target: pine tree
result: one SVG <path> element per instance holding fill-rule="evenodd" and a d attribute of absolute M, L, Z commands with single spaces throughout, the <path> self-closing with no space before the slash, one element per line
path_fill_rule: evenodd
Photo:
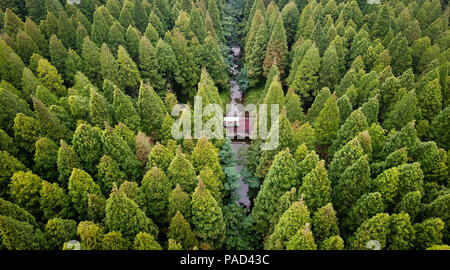
<path fill-rule="evenodd" d="M 192 217 L 191 221 L 196 235 L 211 247 L 216 248 L 220 248 L 224 240 L 225 232 L 225 224 L 223 218 L 221 209 L 208 190 L 200 179 L 196 188 L 192 196 Z"/>
<path fill-rule="evenodd" d="M 404 127 L 405 125 L 413 120 L 417 112 L 416 108 L 417 104 L 417 100 L 416 96 L 415 91 L 410 91 L 403 96 L 393 107 L 391 111 L 387 113 L 387 115 L 383 123 L 383 127 L 384 126 L 389 130 L 393 128 L 400 129 Z"/>
<path fill-rule="evenodd" d="M 43 104 L 36 98 L 32 96 L 33 105 L 36 112 L 37 118 L 40 124 L 41 132 L 43 134 L 50 138 L 55 140 L 60 139 L 64 137 L 67 131 L 66 129 L 55 116 L 51 114 L 47 107 Z"/>
<path fill-rule="evenodd" d="M 141 119 L 142 119 L 142 130 L 149 135 L 157 136 L 158 130 L 161 126 L 164 120 L 166 112 L 164 104 L 161 99 L 156 93 L 150 85 L 142 83 L 139 91 L 139 95 L 137 103 L 137 109 Z"/>
<path fill-rule="evenodd" d="M 66 194 L 63 188 L 59 187 L 57 183 L 52 184 L 46 181 L 42 181 L 42 187 L 40 191 L 40 209 L 43 213 L 45 220 L 57 217 L 60 218 L 70 217 L 71 215 L 70 197 Z"/>
<path fill-rule="evenodd" d="M 326 149 L 331 145 L 332 140 L 337 132 L 338 131 L 340 114 L 339 116 L 339 109 L 336 103 L 336 97 L 333 95 L 328 98 L 318 116 L 315 120 L 313 124 L 316 136 L 316 143 L 320 145 Z"/>
<path fill-rule="evenodd" d="M 14 123 L 13 127 L 14 133 L 14 140 L 16 144 L 21 148 L 30 153 L 34 152 L 35 148 L 35 142 L 39 139 L 40 133 L 40 126 L 39 122 L 35 119 L 27 116 L 19 112 L 14 119 Z"/>
<path fill-rule="evenodd" d="M 339 68 L 339 59 L 335 48 L 333 44 L 331 44 L 325 51 L 322 59 L 321 60 L 319 74 L 320 85 L 323 87 L 327 87 L 331 89 L 334 89 L 338 82 L 338 78 L 340 77 Z"/>
<path fill-rule="evenodd" d="M 320 90 L 316 96 L 315 95 L 314 101 L 311 106 L 308 110 L 307 112 L 306 119 L 312 123 L 314 122 L 314 121 L 322 110 L 324 106 L 324 105 L 330 97 L 331 95 L 329 88 L 325 87 Z"/>
<path fill-rule="evenodd" d="M 363 250 L 371 248 L 367 247 L 367 242 L 376 238 L 380 245 L 380 248 L 383 249 L 386 247 L 386 239 L 389 232 L 389 222 L 390 216 L 386 213 L 380 213 L 365 221 L 358 229 L 354 235 L 353 241 L 350 244 L 352 249 Z"/>
<path fill-rule="evenodd" d="M 177 212 L 172 219 L 170 224 L 168 233 L 167 235 L 169 239 L 173 239 L 182 245 L 185 249 L 189 250 L 198 245 L 197 240 L 194 234 L 191 230 L 191 227 L 180 212 Z"/>
<path fill-rule="evenodd" d="M 69 179 L 68 188 L 70 197 L 74 207 L 78 214 L 80 218 L 87 218 L 88 200 L 88 194 L 92 194 L 101 195 L 100 187 L 95 183 L 89 174 L 84 171 L 80 169 L 74 168 L 71 175 Z"/>
<path fill-rule="evenodd" d="M 216 201 L 220 206 L 222 203 L 223 195 L 223 191 L 224 187 L 223 184 L 213 172 L 209 167 L 205 167 L 202 171 L 200 171 L 198 178 L 202 180 L 206 187 L 210 192 L 212 197 L 216 200 Z"/>
<path fill-rule="evenodd" d="M 133 17 L 136 24 L 136 27 L 140 30 L 138 31 L 144 32 L 148 22 L 148 16 L 145 9 L 144 9 L 142 1 L 138 1 L 134 0 L 133 3 L 134 8 L 133 9 Z"/>
<path fill-rule="evenodd" d="M 391 27 L 390 23 L 391 23 L 390 15 L 389 13 L 389 9 L 387 5 L 383 5 L 382 9 L 381 10 L 378 14 L 372 29 L 372 36 L 375 37 L 381 38 L 385 37 L 387 33 Z"/>
<path fill-rule="evenodd" d="M 98 225 L 91 221 L 83 221 L 78 224 L 77 229 L 77 234 L 80 238 L 81 242 L 81 249 L 84 250 L 100 250 L 101 248 L 101 241 L 103 240 L 104 234 L 104 228 Z"/>
<path fill-rule="evenodd" d="M 132 59 L 137 59 L 137 58 L 139 51 L 139 47 L 140 37 L 137 29 L 130 25 L 127 29 L 125 33 L 125 35 L 126 49 Z"/>
<path fill-rule="evenodd" d="M 119 46 L 125 44 L 125 40 L 124 33 L 125 31 L 119 22 L 115 21 L 112 25 L 109 30 L 109 37 L 107 43 L 110 49 L 113 53 L 115 55 L 117 54 Z"/>
<path fill-rule="evenodd" d="M 4 29 L 7 34 L 11 37 L 15 37 L 19 31 L 24 29 L 24 24 L 20 18 L 10 9 L 6 7 L 4 18 Z"/>
<path fill-rule="evenodd" d="M 196 177 L 196 173 L 194 167 L 181 151 L 182 150 L 178 149 L 175 157 L 170 164 L 167 170 L 168 179 L 170 182 L 172 188 L 178 184 L 186 193 L 190 194 L 194 191 L 197 182 Z"/>
<path fill-rule="evenodd" d="M 181 186 L 178 183 L 176 186 L 171 192 L 168 198 L 169 203 L 168 208 L 169 219 L 170 218 L 171 218 L 178 212 L 180 212 L 183 216 L 184 217 L 189 220 L 191 216 L 191 200 L 189 194 L 188 194 L 182 190 Z"/>
<path fill-rule="evenodd" d="M 129 242 L 123 238 L 122 234 L 119 232 L 113 232 L 115 231 L 105 234 L 103 239 L 102 240 L 102 249 L 105 250 L 125 250 L 128 248 Z"/>
<path fill-rule="evenodd" d="M 45 228 L 45 233 L 52 249 L 61 250 L 65 242 L 69 241 L 76 238 L 77 230 L 77 224 L 74 220 L 58 218 L 52 218 L 46 223 Z"/>
<path fill-rule="evenodd" d="M 100 62 L 100 68 L 99 72 L 103 79 L 106 79 L 111 81 L 118 85 L 120 82 L 117 76 L 119 68 L 116 60 L 106 44 L 104 43 L 101 47 L 99 58 Z"/>
<path fill-rule="evenodd" d="M 82 168 L 81 161 L 77 154 L 75 153 L 74 148 L 70 146 L 63 140 L 61 140 L 59 149 L 57 155 L 57 168 L 59 176 L 58 179 L 61 185 L 66 188 L 68 184 L 68 180 L 72 172 L 73 168 Z"/>
<path fill-rule="evenodd" d="M 77 71 L 81 70 L 82 64 L 82 60 L 78 54 L 73 49 L 69 48 L 67 55 L 67 58 L 65 59 L 64 68 L 64 80 L 66 83 L 73 84 L 75 83 L 75 75 Z"/>
<path fill-rule="evenodd" d="M 136 65 L 130 57 L 124 47 L 119 46 L 118 52 L 118 56 L 117 61 L 119 70 L 118 71 L 118 78 L 120 78 L 119 83 L 119 87 L 123 88 L 126 92 L 132 96 L 135 96 L 140 80 L 140 75 Z"/>
<path fill-rule="evenodd" d="M 10 188 L 9 193 L 11 197 L 13 203 L 14 203 L 28 211 L 35 216 L 39 211 L 39 193 L 41 189 L 42 185 L 42 179 L 38 176 L 34 174 L 30 171 L 25 172 L 23 171 L 18 171 L 11 176 L 11 181 L 9 185 Z"/>
<path fill-rule="evenodd" d="M 91 89 L 91 94 L 89 104 L 89 114 L 90 122 L 94 125 L 100 127 L 104 127 L 105 123 L 110 124 L 112 123 L 112 118 L 110 114 L 109 104 L 107 102 L 103 95 L 98 93 L 93 89 Z"/>
<path fill-rule="evenodd" d="M 86 36 L 83 40 L 82 47 L 82 51 L 81 56 L 83 60 L 82 65 L 82 71 L 92 82 L 96 83 L 100 83 L 100 50 L 98 46 Z"/>
<path fill-rule="evenodd" d="M 115 122 L 121 122 L 128 126 L 131 130 L 137 130 L 140 126 L 141 119 L 134 106 L 132 102 L 130 97 L 123 93 L 117 86 L 114 90 L 114 99 L 113 103 L 114 113 L 114 118 Z"/>
<path fill-rule="evenodd" d="M 316 168 L 314 169 L 302 179 L 302 185 L 299 190 L 299 194 L 304 195 L 304 199 L 306 204 L 311 211 L 315 211 L 319 208 L 323 206 L 331 201 L 331 190 L 330 183 L 328 179 L 327 172 L 325 168 L 325 163 L 322 159 L 318 164 Z"/>
<path fill-rule="evenodd" d="M 288 250 L 316 250 L 317 248 L 313 235 L 310 229 L 309 223 L 305 224 L 304 228 L 300 228 L 294 236 L 289 241 L 286 246 L 287 251 Z"/>
<path fill-rule="evenodd" d="M 441 87 L 437 78 L 433 80 L 428 83 L 426 83 L 423 87 L 419 87 L 417 91 L 417 99 L 419 107 L 422 117 L 429 121 L 431 121 L 441 111 L 442 103 Z"/>
<path fill-rule="evenodd" d="M 294 71 L 295 72 L 289 86 L 294 89 L 295 92 L 299 92 L 303 100 L 305 100 L 305 103 L 310 103 L 316 95 L 318 88 L 318 74 L 320 66 L 320 60 L 319 51 L 314 43 L 306 52 L 298 66 Z"/>
<path fill-rule="evenodd" d="M 384 171 L 379 175 L 377 177 L 373 182 L 373 186 L 376 191 L 380 192 L 386 205 L 392 205 L 396 200 L 397 202 L 397 198 L 399 191 L 399 174 L 398 169 L 395 167 Z"/>
<path fill-rule="evenodd" d="M 28 11 L 28 14 L 32 20 L 38 22 L 45 17 L 45 9 L 44 0 L 32 1 L 34 0 L 26 0 L 26 7 Z"/>
<path fill-rule="evenodd" d="M 153 46 L 155 46 L 158 40 L 159 40 L 159 36 L 157 32 L 153 26 L 149 23 L 144 34 L 145 34 L 145 36 L 151 44 Z M 141 38 L 142 40 L 142 37 Z"/>
<path fill-rule="evenodd" d="M 0 216 L 0 233 L 2 233 L 2 244 L 6 249 L 11 250 L 35 250 L 43 248 L 44 246 L 40 247 L 44 240 L 42 233 L 27 222 L 19 221 L 7 216 Z"/>
<path fill-rule="evenodd" d="M 294 168 L 296 168 L 295 161 L 289 151 L 282 151 L 276 155 L 268 172 L 265 180 L 257 197 L 255 198 L 254 207 L 252 214 L 255 219 L 258 233 L 262 235 L 266 234 L 269 226 L 269 222 L 274 214 L 277 203 L 280 197 L 287 191 L 294 187 L 300 185 L 299 180 L 297 177 L 297 172 Z"/>
<path fill-rule="evenodd" d="M 114 183 L 120 186 L 127 178 L 126 174 L 121 170 L 119 164 L 113 159 L 109 155 L 104 155 L 100 160 L 99 164 L 97 166 L 97 179 L 99 180 L 99 184 L 103 194 L 108 195 L 111 191 Z"/>
<path fill-rule="evenodd" d="M 344 221 L 345 228 L 350 232 L 354 232 L 367 220 L 377 214 L 381 213 L 385 210 L 385 206 L 381 195 L 378 191 L 373 193 L 369 193 L 365 194 L 359 198 L 348 212 L 347 217 Z"/>
<path fill-rule="evenodd" d="M 228 88 L 228 76 L 226 71 L 226 67 L 219 45 L 216 40 L 209 34 L 205 39 L 202 50 L 202 64 L 207 70 L 214 82 L 218 85 L 223 89 Z"/>
<path fill-rule="evenodd" d="M 387 250 L 408 250 L 412 248 L 414 243 L 413 242 L 415 238 L 415 232 L 413 227 L 411 224 L 409 215 L 405 213 L 398 214 L 391 214 L 389 222 L 389 228 L 390 232 L 387 237 Z"/>
<path fill-rule="evenodd" d="M 37 87 L 41 84 L 30 69 L 26 67 L 23 69 L 22 80 L 22 98 L 27 101 L 30 101 L 31 99 L 30 95 L 34 92 Z"/>
<path fill-rule="evenodd" d="M 0 127 L 7 132 L 12 131 L 14 118 L 18 113 L 22 113 L 27 116 L 31 116 L 31 110 L 26 102 L 7 90 L 0 87 L 0 117 L 1 123 Z"/>
<path fill-rule="evenodd" d="M 56 168 L 58 147 L 56 143 L 45 137 L 43 137 L 36 141 L 35 145 L 35 149 L 34 162 L 35 162 L 33 170 L 46 179 L 53 179 L 57 177 L 57 172 Z"/>
<path fill-rule="evenodd" d="M 169 166 L 175 155 L 176 154 L 169 149 L 168 149 L 163 145 L 161 145 L 158 141 L 155 146 L 152 149 L 150 153 L 146 167 L 146 170 L 149 170 L 155 166 L 161 169 L 166 172 Z"/>
<path fill-rule="evenodd" d="M 420 249 L 424 249 L 433 245 L 437 245 L 442 244 L 442 240 L 443 234 L 444 223 L 441 219 L 437 218 L 431 218 L 425 220 L 421 223 L 414 224 L 415 238 L 414 243 L 414 247 Z"/>
<path fill-rule="evenodd" d="M 28 63 L 30 58 L 31 57 L 33 53 L 39 53 L 39 49 L 32 39 L 27 33 L 20 29 L 16 37 L 15 44 L 15 50 L 19 56 L 23 59 L 25 63 Z"/>
<path fill-rule="evenodd" d="M 55 67 L 49 63 L 46 59 L 41 59 L 38 63 L 37 71 L 38 75 L 38 78 L 43 84 L 45 86 L 55 94 L 59 96 L 65 96 L 67 92 L 66 93 L 66 88 L 64 87 L 62 78 Z"/>
<path fill-rule="evenodd" d="M 196 172 L 198 173 L 206 167 L 208 167 L 211 169 L 221 182 L 224 182 L 225 176 L 221 166 L 220 165 L 220 160 L 218 155 L 218 151 L 211 142 L 204 137 L 198 140 L 196 145 L 193 151 L 191 156 L 191 160 Z"/>
<path fill-rule="evenodd" d="M 311 220 L 313 234 L 318 244 L 322 244 L 327 238 L 334 236 L 339 235 L 338 218 L 337 220 L 335 209 L 334 211 L 333 206 L 330 202 L 317 210 Z"/>
<path fill-rule="evenodd" d="M 170 139 L 172 139 L 171 129 L 173 124 L 175 120 L 168 114 L 166 113 L 165 117 L 160 129 L 159 134 L 160 132 L 159 136 L 161 139 L 161 143 L 166 144 L 167 144 Z"/>
<path fill-rule="evenodd" d="M 128 198 L 124 193 L 120 191 L 114 186 L 110 196 L 106 204 L 106 211 L 105 226 L 111 231 L 116 231 L 121 232 L 124 237 L 129 240 L 134 239 L 139 232 L 147 232 L 154 236 L 158 234 L 158 229 L 151 219 L 145 216 L 145 214 L 134 201 Z"/>
<path fill-rule="evenodd" d="M 172 48 L 170 44 L 161 39 L 157 43 L 155 48 L 156 50 L 155 55 L 157 63 L 156 67 L 159 74 L 171 84 L 175 76 L 179 76 L 179 70 L 175 55 Z"/>
<path fill-rule="evenodd" d="M 249 32 L 247 42 L 245 45 L 245 53 L 247 76 L 249 79 L 249 83 L 251 86 L 257 84 L 261 78 L 263 70 L 262 66 L 266 53 L 266 48 L 268 40 L 268 32 L 266 22 L 263 17 L 260 10 L 257 10 L 253 18 L 252 25 Z"/>
<path fill-rule="evenodd" d="M 394 132 L 389 134 L 383 146 L 382 154 L 386 157 L 388 155 L 398 149 L 404 147 L 409 151 L 413 153 L 415 152 L 419 140 L 417 136 L 417 132 L 415 128 L 415 122 L 413 121 L 406 125 L 398 132 Z"/>
<path fill-rule="evenodd" d="M 424 181 L 434 181 L 438 183 L 445 184 L 445 180 L 448 175 L 448 168 L 446 163 L 447 157 L 446 150 L 438 148 L 435 142 L 432 141 L 428 142 L 423 142 L 418 145 L 416 152 L 418 156 L 416 160 L 421 164 L 421 168 L 425 176 Z"/>
<path fill-rule="evenodd" d="M 301 228 L 304 228 L 305 224 L 310 223 L 310 214 L 306 206 L 302 200 L 295 202 L 284 212 L 279 221 L 275 227 L 273 233 L 269 237 L 265 245 L 265 249 L 276 250 L 282 249 L 281 250 L 285 249 L 288 243 Z"/>
<path fill-rule="evenodd" d="M 182 33 L 177 31 L 174 35 L 172 39 L 172 47 L 180 70 L 179 75 L 174 79 L 183 87 L 182 93 L 193 97 L 195 91 L 194 88 L 197 84 L 200 78 L 200 67 L 197 63 L 192 50 L 188 45 L 188 42 L 185 37 Z"/>
<path fill-rule="evenodd" d="M 394 75 L 398 76 L 411 67 L 412 58 L 411 57 L 410 48 L 408 47 L 408 43 L 405 37 L 399 32 L 389 44 L 387 48 L 388 48 L 389 52 L 392 57 L 391 67 Z"/>
<path fill-rule="evenodd" d="M 156 50 L 147 38 L 143 36 L 140 41 L 139 51 L 139 66 L 141 73 L 143 79 L 148 80 L 152 87 L 159 93 L 165 90 L 166 86 L 166 82 L 162 74 L 158 72 L 158 59 L 156 55 Z"/>
<path fill-rule="evenodd" d="M 130 25 L 135 25 L 135 23 L 132 16 L 133 10 L 132 12 L 133 7 L 133 3 L 129 1 L 125 1 L 121 10 L 119 18 L 119 21 L 124 28 L 126 28 Z"/>
<path fill-rule="evenodd" d="M 123 172 L 125 172 L 128 177 L 128 180 L 137 180 L 140 174 L 139 165 L 133 150 L 130 147 L 124 139 L 117 131 L 107 126 L 102 136 L 103 148 L 104 154 L 108 155 L 118 163 Z"/>
<path fill-rule="evenodd" d="M 144 176 L 142 180 L 142 190 L 144 197 L 146 203 L 145 204 L 147 208 L 147 212 L 156 223 L 160 224 L 165 224 L 169 222 L 167 215 L 168 204 L 168 200 L 172 185 L 167 178 L 165 173 L 161 169 L 154 167 L 147 172 Z"/>
<path fill-rule="evenodd" d="M 267 45 L 266 55 L 263 64 L 263 75 L 267 77 L 269 70 L 272 65 L 276 64 L 279 69 L 280 75 L 282 77 L 284 77 L 286 72 L 288 52 L 288 49 L 286 37 L 286 32 L 283 25 L 283 21 L 281 17 L 279 17 L 274 25 L 274 28 L 270 37 L 269 41 Z"/>
<path fill-rule="evenodd" d="M 98 128 L 90 125 L 84 124 L 79 124 L 74 133 L 72 141 L 72 145 L 73 149 L 80 159 L 84 169 L 91 174 L 95 174 L 95 167 L 99 162 L 103 154 L 102 131 Z"/>
<path fill-rule="evenodd" d="M 430 127 L 431 136 L 438 145 L 438 146 L 443 148 L 445 149 L 449 149 L 450 147 L 450 139 L 449 135 L 445 131 L 449 129 L 449 124 L 450 106 L 448 106 L 440 112 L 432 121 Z"/>
<path fill-rule="evenodd" d="M 341 127 L 337 133 L 337 137 L 330 149 L 330 154 L 334 154 L 337 150 L 344 146 L 348 141 L 355 137 L 358 133 L 367 129 L 368 125 L 365 117 L 361 110 L 354 110 L 350 115 L 345 122 Z"/>
<path fill-rule="evenodd" d="M 141 232 L 136 235 L 135 241 L 134 239 L 133 249 L 136 250 L 162 250 L 160 244 L 156 241 L 154 236 L 148 233 L 142 232 Z"/>
<path fill-rule="evenodd" d="M 302 107 L 302 103 L 299 96 L 295 94 L 292 88 L 290 88 L 287 93 L 285 98 L 286 104 L 286 113 L 288 118 L 291 123 L 298 121 L 299 123 L 303 123 L 305 120 L 305 116 L 303 113 Z"/>
<path fill-rule="evenodd" d="M 282 6 L 281 16 L 283 20 L 284 27 L 286 31 L 287 42 L 289 49 L 295 40 L 296 30 L 297 30 L 298 20 L 300 15 L 299 10 L 295 2 L 293 1 L 289 1 L 283 8 Z"/>
<path fill-rule="evenodd" d="M 347 168 L 362 156 L 363 156 L 364 152 L 359 141 L 355 138 L 350 141 L 343 147 L 334 154 L 332 161 L 329 166 L 328 173 L 329 171 L 329 178 L 332 183 L 336 183 L 337 180 Z"/>

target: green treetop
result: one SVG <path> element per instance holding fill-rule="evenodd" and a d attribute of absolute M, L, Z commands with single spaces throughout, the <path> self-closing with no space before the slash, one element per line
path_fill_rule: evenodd
<path fill-rule="evenodd" d="M 195 234 L 206 243 L 213 248 L 220 248 L 224 240 L 225 232 L 225 225 L 222 214 L 222 211 L 219 205 L 211 195 L 201 179 L 200 179 L 196 188 L 192 196 L 192 215 L 191 222 L 193 226 Z"/>

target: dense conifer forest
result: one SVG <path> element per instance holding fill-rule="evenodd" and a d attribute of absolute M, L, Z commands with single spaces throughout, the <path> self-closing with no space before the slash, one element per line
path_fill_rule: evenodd
<path fill-rule="evenodd" d="M 374 242 L 383 250 L 450 250 L 450 100 L 449 71 L 450 48 L 449 8 L 445 0 L 70 0 L 1 0 L 0 5 L 0 250 L 70 250 L 75 239 L 83 250 L 348 250 L 372 249 Z M 193 108 L 194 96 L 202 96 L 204 104 L 218 104 L 223 107 L 230 102 L 230 82 L 236 82 L 244 97 L 245 104 L 279 104 L 279 143 L 277 149 L 261 150 L 262 138 L 249 141 L 235 152 L 230 139 L 174 139 L 170 130 L 179 116 L 172 116 L 172 107 L 179 103 Z M 248 206 L 239 202 L 242 185 L 248 186 Z M 240 56 L 231 52 L 233 48 L 240 48 Z"/>

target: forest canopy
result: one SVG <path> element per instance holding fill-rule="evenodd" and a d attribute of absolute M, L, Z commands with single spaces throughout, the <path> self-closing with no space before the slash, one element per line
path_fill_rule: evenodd
<path fill-rule="evenodd" d="M 117 0 L 2 0 L 0 4 L 0 250 L 58 250 L 71 248 L 69 241 L 78 240 L 83 250 L 352 250 L 371 249 L 370 243 L 376 240 L 382 250 L 450 250 L 450 92 L 449 81 L 450 37 L 448 1 L 440 0 Z M 171 134 L 172 125 L 180 116 L 171 115 L 173 105 L 180 103 L 193 108 L 194 96 L 201 96 L 206 103 L 224 105 L 234 98 L 229 89 L 238 86 L 246 104 L 276 104 L 280 106 L 280 115 L 273 124 L 279 125 L 279 144 L 275 150 L 261 150 L 262 138 L 242 142 L 231 139 L 175 139 Z M 249 189 L 247 194 L 242 194 L 243 185 Z M 239 203 L 244 196 L 249 204 Z"/>

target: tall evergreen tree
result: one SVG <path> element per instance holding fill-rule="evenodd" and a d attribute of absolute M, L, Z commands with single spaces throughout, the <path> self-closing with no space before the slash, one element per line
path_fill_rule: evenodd
<path fill-rule="evenodd" d="M 225 224 L 223 218 L 222 211 L 219 205 L 211 195 L 201 179 L 200 179 L 196 188 L 192 196 L 192 217 L 191 221 L 196 235 L 208 245 L 214 248 L 220 248 L 224 240 L 225 232 Z"/>

